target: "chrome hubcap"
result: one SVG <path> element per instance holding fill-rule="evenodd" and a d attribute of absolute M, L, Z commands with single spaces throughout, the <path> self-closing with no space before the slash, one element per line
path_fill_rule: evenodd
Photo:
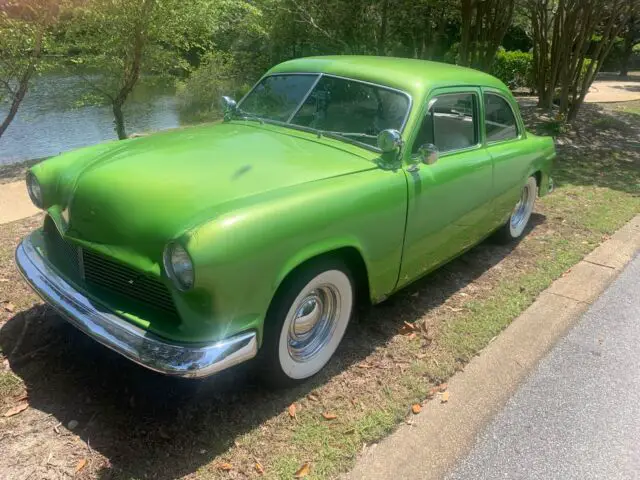
<path fill-rule="evenodd" d="M 310 292 L 296 305 L 295 315 L 290 325 L 288 335 L 288 350 L 292 359 L 299 362 L 307 361 L 319 352 L 330 340 L 336 327 L 336 320 L 339 316 L 339 304 L 340 296 L 338 291 L 333 285 L 323 285 Z"/>
<path fill-rule="evenodd" d="M 514 229 L 519 227 L 522 223 L 527 221 L 527 218 L 529 206 L 529 199 L 530 191 L 528 185 L 523 188 L 520 200 L 517 204 L 511 217 L 511 225 Z"/>

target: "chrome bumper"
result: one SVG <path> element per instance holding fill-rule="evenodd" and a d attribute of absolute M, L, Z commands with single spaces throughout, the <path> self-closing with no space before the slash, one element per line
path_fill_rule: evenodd
<path fill-rule="evenodd" d="M 16 251 L 16 262 L 23 277 L 42 298 L 51 305 L 73 325 L 100 343 L 133 361 L 149 369 L 168 375 L 194 378 L 207 376 L 253 358 L 257 352 L 256 332 L 248 332 L 215 343 L 199 345 L 172 343 L 137 327 L 86 297 L 49 266 L 32 244 L 29 236 L 21 242 Z"/>

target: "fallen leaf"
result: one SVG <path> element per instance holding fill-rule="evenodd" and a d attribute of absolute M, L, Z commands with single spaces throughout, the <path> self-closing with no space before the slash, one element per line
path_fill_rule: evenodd
<path fill-rule="evenodd" d="M 441 399 L 441 403 L 447 403 L 449 399 L 449 393 L 448 391 L 444 391 L 446 392 L 442 393 Z"/>
<path fill-rule="evenodd" d="M 439 385 L 437 387 L 440 392 L 445 392 L 447 390 L 448 386 L 448 384 L 447 383 L 443 383 Z"/>
<path fill-rule="evenodd" d="M 15 308 L 15 307 L 12 303 L 7 301 L 8 302 L 3 302 L 3 306 L 6 311 L 11 313 L 14 312 Z"/>
<path fill-rule="evenodd" d="M 227 471 L 229 471 L 233 469 L 233 466 L 229 463 L 225 462 L 221 462 L 216 465 L 216 466 L 218 470 Z"/>
<path fill-rule="evenodd" d="M 161 427 L 158 430 L 159 436 L 163 439 L 167 440 L 171 438 L 169 434 Z"/>
<path fill-rule="evenodd" d="M 417 404 L 412 405 L 411 409 L 413 414 L 417 414 L 420 413 L 422 408 L 421 405 L 416 403 Z"/>
<path fill-rule="evenodd" d="M 405 321 L 404 322 L 404 326 L 409 330 L 415 330 L 416 328 L 415 324 Z"/>
<path fill-rule="evenodd" d="M 264 469 L 262 465 L 258 462 L 256 462 L 254 466 L 257 473 L 258 473 L 261 475 L 265 474 L 264 473 Z"/>
<path fill-rule="evenodd" d="M 29 404 L 25 402 L 18 405 L 10 409 L 4 413 L 4 417 L 10 417 L 18 414 L 22 412 L 28 408 Z"/>
<path fill-rule="evenodd" d="M 411 333 L 408 337 L 409 340 L 412 340 L 416 338 L 417 334 L 414 332 L 415 333 Z"/>
<path fill-rule="evenodd" d="M 24 394 L 20 396 L 20 397 L 15 400 L 19 402 L 26 401 L 28 399 L 28 395 L 29 394 L 25 393 Z"/>
<path fill-rule="evenodd" d="M 296 472 L 295 471 L 294 478 L 303 478 L 309 475 L 310 471 L 311 465 L 309 462 L 305 462 Z"/>
<path fill-rule="evenodd" d="M 87 464 L 87 460 L 86 458 L 82 458 L 78 463 L 75 469 L 75 473 L 77 473 L 84 469 Z"/>
<path fill-rule="evenodd" d="M 317 402 L 320 400 L 318 396 L 312 393 L 311 393 L 307 395 L 307 398 L 312 401 Z"/>
<path fill-rule="evenodd" d="M 292 403 L 288 408 L 288 413 L 291 418 L 297 418 L 296 415 L 296 407 L 295 403 Z"/>
<path fill-rule="evenodd" d="M 323 418 L 326 420 L 333 420 L 337 418 L 337 415 L 332 413 L 322 413 Z"/>
<path fill-rule="evenodd" d="M 357 364 L 358 368 L 368 369 L 373 368 L 371 365 L 365 362 L 361 362 L 363 363 Z"/>

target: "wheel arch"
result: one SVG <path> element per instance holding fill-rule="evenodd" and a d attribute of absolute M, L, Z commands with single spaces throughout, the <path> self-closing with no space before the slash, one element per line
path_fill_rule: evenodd
<path fill-rule="evenodd" d="M 313 247 L 306 249 L 293 257 L 290 260 L 280 272 L 277 279 L 277 286 L 271 302 L 277 297 L 281 290 L 296 273 L 305 268 L 311 263 L 321 261 L 326 258 L 337 258 L 343 261 L 348 268 L 353 277 L 354 285 L 356 292 L 356 302 L 359 304 L 371 304 L 369 267 L 360 248 L 350 244 L 344 244 L 342 245 L 335 245 L 330 248 Z"/>

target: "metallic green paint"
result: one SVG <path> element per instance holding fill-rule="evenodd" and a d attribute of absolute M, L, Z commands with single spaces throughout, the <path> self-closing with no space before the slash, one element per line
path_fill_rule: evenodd
<path fill-rule="evenodd" d="M 320 72 L 382 84 L 408 92 L 414 103 L 402 134 L 406 145 L 399 160 L 381 159 L 376 152 L 345 142 L 281 126 L 249 120 L 237 120 L 170 131 L 139 138 L 103 144 L 68 153 L 34 166 L 31 171 L 41 183 L 46 210 L 69 243 L 79 245 L 162 281 L 169 288 L 180 318 L 177 323 L 152 312 L 141 314 L 108 292 L 93 290 L 79 279 L 71 279 L 78 288 L 135 324 L 167 339 L 182 342 L 212 342 L 249 329 L 261 332 L 269 304 L 284 279 L 302 263 L 317 256 L 347 248 L 360 254 L 366 269 L 372 303 L 378 302 L 403 286 L 475 244 L 507 219 L 529 175 L 540 175 L 540 194 L 545 194 L 554 152 L 552 139 L 526 134 L 519 113 L 520 139 L 488 145 L 482 132 L 479 145 L 466 151 L 444 154 L 435 165 L 422 165 L 418 172 L 409 172 L 411 145 L 431 97 L 442 91 L 471 90 L 481 97 L 483 89 L 501 93 L 518 113 L 517 105 L 507 87 L 494 77 L 468 69 L 418 60 L 371 57 L 319 57 L 285 62 L 266 73 Z M 162 269 L 163 248 L 172 240 L 184 245 L 195 265 L 195 285 L 185 293 L 175 288 Z M 38 248 L 47 256 L 39 231 L 33 234 Z"/>

